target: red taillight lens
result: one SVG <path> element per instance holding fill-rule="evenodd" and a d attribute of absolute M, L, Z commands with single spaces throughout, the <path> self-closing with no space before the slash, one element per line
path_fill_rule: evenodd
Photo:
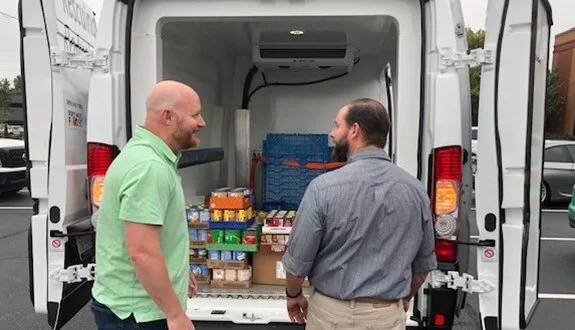
<path fill-rule="evenodd" d="M 114 146 L 92 143 L 88 143 L 87 168 L 87 173 L 89 177 L 94 176 L 105 175 L 107 171 L 113 160 L 117 154 L 117 148 Z"/>
<path fill-rule="evenodd" d="M 436 314 L 434 318 L 434 325 L 437 326 L 444 326 L 445 324 L 445 315 L 443 314 Z"/>
<path fill-rule="evenodd" d="M 439 262 L 448 263 L 453 263 L 457 261 L 457 245 L 453 242 L 448 241 L 444 240 L 436 240 L 435 245 L 435 250 L 436 256 Z"/>
<path fill-rule="evenodd" d="M 434 156 L 432 206 L 432 210 L 434 218 L 434 225 L 436 233 L 436 237 L 443 239 L 450 239 L 457 234 L 459 215 L 459 205 L 462 176 L 462 150 L 460 146 L 451 146 L 449 147 L 439 148 L 434 151 Z M 457 245 L 452 242 L 444 240 L 436 240 L 435 248 L 438 261 L 446 263 L 453 263 L 457 261 Z"/>
<path fill-rule="evenodd" d="M 450 180 L 457 181 L 461 182 L 462 174 L 462 153 L 460 147 L 446 147 L 446 148 L 435 149 L 435 158 L 434 156 L 435 164 L 434 171 L 435 177 L 434 175 L 435 180 Z"/>
<path fill-rule="evenodd" d="M 94 143 L 88 143 L 87 168 L 87 172 L 89 180 L 89 190 L 90 200 L 93 206 L 99 207 L 104 188 L 104 178 L 106 173 L 112 162 L 118 153 L 118 149 L 114 146 Z"/>

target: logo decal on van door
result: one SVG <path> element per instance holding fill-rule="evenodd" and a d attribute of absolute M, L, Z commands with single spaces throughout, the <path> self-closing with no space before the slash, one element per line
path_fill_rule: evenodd
<path fill-rule="evenodd" d="M 68 119 L 68 123 L 69 127 L 80 129 L 85 129 L 84 105 L 78 102 L 73 101 L 66 98 L 66 107 Z"/>

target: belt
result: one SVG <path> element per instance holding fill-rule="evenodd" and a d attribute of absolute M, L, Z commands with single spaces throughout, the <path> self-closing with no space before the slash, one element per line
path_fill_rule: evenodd
<path fill-rule="evenodd" d="M 314 290 L 324 296 L 334 299 L 346 302 L 365 303 L 381 305 L 390 305 L 395 304 L 399 302 L 399 299 L 394 299 L 388 300 L 384 299 L 380 299 L 365 297 L 359 297 L 352 300 L 344 300 L 336 298 L 333 297 L 324 293 L 317 289 Z"/>

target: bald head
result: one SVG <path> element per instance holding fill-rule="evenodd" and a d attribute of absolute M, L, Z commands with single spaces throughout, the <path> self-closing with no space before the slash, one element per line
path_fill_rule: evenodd
<path fill-rule="evenodd" d="M 170 110 L 176 112 L 181 112 L 183 108 L 184 108 L 190 104 L 199 104 L 199 97 L 195 91 L 191 87 L 179 82 L 166 80 L 158 83 L 150 90 L 146 102 L 146 109 L 148 113 L 159 113 L 163 110 Z"/>
<path fill-rule="evenodd" d="M 182 83 L 168 80 L 157 83 L 150 91 L 146 100 L 146 114 L 145 127 L 151 132 L 162 139 L 176 153 L 182 150 L 194 147 L 199 145 L 199 139 L 196 135 L 206 124 L 203 119 L 201 112 L 201 103 L 198 94 L 190 87 Z"/>

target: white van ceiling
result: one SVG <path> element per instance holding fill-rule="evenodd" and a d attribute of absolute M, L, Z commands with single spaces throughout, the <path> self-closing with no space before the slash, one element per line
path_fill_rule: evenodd
<path fill-rule="evenodd" d="M 389 16 L 370 16 L 368 17 L 341 17 L 336 19 L 319 17 L 314 17 L 304 20 L 299 17 L 297 21 L 290 18 L 260 18 L 256 19 L 252 18 L 228 20 L 220 18 L 209 20 L 198 20 L 170 18 L 161 21 L 162 38 L 183 46 L 203 43 L 206 38 L 213 42 L 215 40 L 229 51 L 239 55 L 249 56 L 253 46 L 266 41 L 296 42 L 309 41 L 337 44 L 346 43 L 359 49 L 361 55 L 374 55 L 386 48 L 392 48 L 396 46 L 397 35 L 396 20 Z M 303 35 L 299 36 L 290 35 L 290 31 L 303 31 Z"/>

